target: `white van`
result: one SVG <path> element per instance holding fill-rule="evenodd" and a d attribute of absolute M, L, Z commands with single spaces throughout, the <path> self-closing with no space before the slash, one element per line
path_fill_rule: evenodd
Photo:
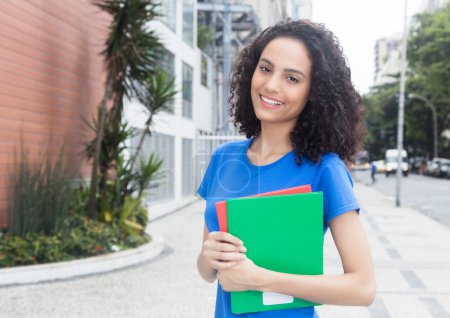
<path fill-rule="evenodd" d="M 385 174 L 387 178 L 390 174 L 396 174 L 396 173 L 398 166 L 398 150 L 396 149 L 389 149 L 386 151 L 385 158 Z M 401 166 L 402 172 L 405 177 L 408 176 L 409 168 L 408 163 L 408 159 L 406 150 L 402 150 L 402 161 Z"/>

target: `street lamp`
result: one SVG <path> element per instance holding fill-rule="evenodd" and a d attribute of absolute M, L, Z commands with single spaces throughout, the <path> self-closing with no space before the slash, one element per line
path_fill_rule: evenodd
<path fill-rule="evenodd" d="M 398 154 L 397 161 L 396 188 L 396 206 L 399 207 L 400 205 L 401 179 L 402 169 L 401 169 L 403 149 L 403 137 L 404 115 L 405 93 L 405 83 L 407 43 L 408 32 L 407 27 L 407 8 L 408 0 L 405 0 L 404 13 L 404 26 L 402 42 L 401 66 L 400 81 L 399 104 L 398 116 L 397 133 L 397 146 Z"/>
<path fill-rule="evenodd" d="M 437 130 L 438 132 L 437 125 L 437 114 L 435 106 L 426 98 L 422 96 L 414 94 L 410 93 L 412 94 L 407 95 L 412 99 L 417 99 L 422 101 L 426 103 L 424 104 L 431 109 L 433 117 L 433 157 L 438 157 L 438 137 Z"/>

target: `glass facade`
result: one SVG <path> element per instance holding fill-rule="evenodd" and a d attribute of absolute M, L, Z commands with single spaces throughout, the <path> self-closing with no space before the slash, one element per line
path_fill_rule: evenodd
<path fill-rule="evenodd" d="M 161 64 L 162 69 L 166 71 L 168 74 L 168 78 L 169 80 L 173 78 L 175 78 L 175 56 L 171 52 L 166 49 L 163 49 L 163 53 L 162 57 Z M 174 106 L 175 104 L 173 100 L 169 103 L 167 112 L 170 113 L 174 113 Z"/>
<path fill-rule="evenodd" d="M 194 1 L 192 0 L 183 0 L 183 32 L 182 36 L 183 40 L 184 41 L 191 46 L 195 45 L 194 44 Z"/>
<path fill-rule="evenodd" d="M 163 0 L 165 1 L 161 1 L 161 5 L 159 6 L 160 10 L 161 15 L 160 20 L 165 24 L 174 32 L 176 32 L 176 0 Z"/>
<path fill-rule="evenodd" d="M 208 73 L 209 75 L 208 68 L 208 60 L 204 54 L 202 54 L 201 59 L 201 84 L 206 87 L 209 87 L 209 82 Z"/>
<path fill-rule="evenodd" d="M 193 84 L 193 68 L 187 64 L 183 62 L 182 75 L 182 100 L 183 98 L 182 113 L 183 117 L 189 118 L 192 119 L 192 106 Z"/>

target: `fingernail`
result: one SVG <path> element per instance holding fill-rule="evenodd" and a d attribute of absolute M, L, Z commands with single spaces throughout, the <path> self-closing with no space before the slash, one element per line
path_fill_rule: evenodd
<path fill-rule="evenodd" d="M 240 245 L 243 245 L 244 244 L 243 241 L 239 241 Z"/>
<path fill-rule="evenodd" d="M 248 250 L 244 247 L 241 247 L 240 250 L 241 252 L 245 252 Z"/>

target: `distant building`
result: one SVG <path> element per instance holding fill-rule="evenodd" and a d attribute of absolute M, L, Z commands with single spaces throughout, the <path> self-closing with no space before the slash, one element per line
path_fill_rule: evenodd
<path fill-rule="evenodd" d="M 401 57 L 401 51 L 402 39 L 401 35 L 399 35 L 389 38 L 385 38 L 377 40 L 375 47 L 375 64 L 374 85 L 377 86 L 385 84 L 394 82 L 398 80 L 398 74 L 400 73 Z"/>
<path fill-rule="evenodd" d="M 252 5 L 260 21 L 261 27 L 263 29 L 275 24 L 279 21 L 285 18 L 290 17 L 296 19 L 302 18 L 303 19 L 310 19 L 312 14 L 312 0 L 272 0 L 268 1 L 252 0 L 243 0 L 243 4 L 244 3 Z"/>
<path fill-rule="evenodd" d="M 375 59 L 374 86 L 377 86 L 397 81 L 400 73 L 401 59 L 402 34 L 394 34 L 396 35 L 377 40 L 375 46 Z M 450 0 L 423 0 L 421 7 L 421 12 L 431 11 L 435 11 L 443 7 Z"/>
<path fill-rule="evenodd" d="M 432 12 L 438 10 L 444 6 L 445 4 L 449 2 L 449 0 L 423 0 L 422 7 L 422 11 L 430 11 Z"/>

